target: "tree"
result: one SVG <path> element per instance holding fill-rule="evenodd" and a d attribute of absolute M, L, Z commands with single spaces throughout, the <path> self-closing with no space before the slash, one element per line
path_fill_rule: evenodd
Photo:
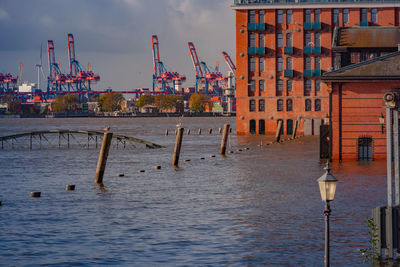
<path fill-rule="evenodd" d="M 167 95 L 158 95 L 154 97 L 154 103 L 160 110 L 165 109 L 172 109 L 177 107 L 178 103 L 182 102 L 183 99 L 182 96 L 178 95 L 169 94 Z"/>
<path fill-rule="evenodd" d="M 154 96 L 145 94 L 143 95 L 141 95 L 138 100 L 136 105 L 139 107 L 142 107 L 146 105 L 151 105 L 153 104 L 155 99 L 154 100 Z"/>
<path fill-rule="evenodd" d="M 77 95 L 75 94 L 69 94 L 61 96 L 56 96 L 56 98 L 54 102 L 52 104 L 52 109 L 55 113 L 59 113 L 71 111 L 75 111 L 76 110 L 79 103 L 79 100 Z"/>
<path fill-rule="evenodd" d="M 210 103 L 211 101 L 210 97 L 201 93 L 193 93 L 190 98 L 189 103 L 189 104 L 191 111 L 198 112 L 204 112 L 206 105 Z"/>
<path fill-rule="evenodd" d="M 100 96 L 98 100 L 99 106 L 102 111 L 108 112 L 112 112 L 121 110 L 121 103 L 124 99 L 124 98 L 122 94 L 117 92 L 112 92 L 114 93 L 107 93 Z"/>

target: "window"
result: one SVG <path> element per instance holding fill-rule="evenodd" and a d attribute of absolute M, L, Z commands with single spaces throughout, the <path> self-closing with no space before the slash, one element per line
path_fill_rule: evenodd
<path fill-rule="evenodd" d="M 283 24 L 283 10 L 277 10 L 277 24 Z"/>
<path fill-rule="evenodd" d="M 293 62 L 292 57 L 287 57 L 286 60 L 286 69 L 288 70 L 292 70 L 292 60 Z"/>
<path fill-rule="evenodd" d="M 265 47 L 265 34 L 259 34 L 259 43 L 258 47 Z"/>
<path fill-rule="evenodd" d="M 259 70 L 260 72 L 264 72 L 265 70 L 265 66 L 264 68 L 265 64 L 265 59 L 262 57 L 260 57 L 259 60 Z"/>
<path fill-rule="evenodd" d="M 259 134 L 265 134 L 265 120 L 261 119 L 259 121 Z"/>
<path fill-rule="evenodd" d="M 310 99 L 306 99 L 305 102 L 305 111 L 311 111 L 311 100 Z"/>
<path fill-rule="evenodd" d="M 287 99 L 286 104 L 286 111 L 292 111 L 293 109 L 292 99 Z"/>
<path fill-rule="evenodd" d="M 315 106 L 315 111 L 321 111 L 321 100 L 319 99 L 315 99 L 315 104 L 314 102 Z"/>
<path fill-rule="evenodd" d="M 338 68 L 338 62 L 336 53 L 333 53 L 332 57 L 333 61 L 332 64 L 333 62 L 333 70 L 339 69 Z"/>
<path fill-rule="evenodd" d="M 317 45 L 317 47 L 321 46 L 321 34 L 317 32 L 314 34 L 314 41 L 316 47 Z"/>
<path fill-rule="evenodd" d="M 282 48 L 283 46 L 283 35 L 282 33 L 278 33 L 277 36 L 277 46 L 278 48 Z"/>
<path fill-rule="evenodd" d="M 265 11 L 264 10 L 260 10 L 259 13 L 259 23 L 265 23 Z"/>
<path fill-rule="evenodd" d="M 368 10 L 366 8 L 362 8 L 361 11 L 361 17 L 360 19 L 362 19 L 359 21 L 363 22 L 367 22 L 368 20 Z"/>
<path fill-rule="evenodd" d="M 358 160 L 372 160 L 372 137 L 359 137 L 358 140 Z"/>
<path fill-rule="evenodd" d="M 349 9 L 343 9 L 343 23 L 348 23 L 349 19 Z"/>
<path fill-rule="evenodd" d="M 256 58 L 254 57 L 250 57 L 249 60 L 249 68 L 250 70 L 248 71 L 252 72 L 255 72 Z"/>
<path fill-rule="evenodd" d="M 277 111 L 280 112 L 278 111 L 283 111 L 283 101 L 284 100 L 281 99 L 277 100 Z"/>
<path fill-rule="evenodd" d="M 305 21 L 306 23 L 310 23 L 311 21 L 311 9 L 306 9 L 305 12 Z"/>
<path fill-rule="evenodd" d="M 261 99 L 259 101 L 259 111 L 261 111 L 261 112 L 265 111 L 265 100 Z"/>
<path fill-rule="evenodd" d="M 263 80 L 259 80 L 259 90 L 260 92 L 264 92 L 265 90 L 265 81 Z"/>
<path fill-rule="evenodd" d="M 255 83 L 256 85 L 255 80 L 251 80 L 249 86 L 250 93 L 251 92 L 255 92 L 256 90 L 255 85 Z"/>
<path fill-rule="evenodd" d="M 311 57 L 306 57 L 305 60 L 305 70 L 310 70 L 312 69 L 311 64 Z"/>
<path fill-rule="evenodd" d="M 292 80 L 287 80 L 286 82 L 287 90 L 288 94 L 290 92 L 292 92 Z"/>
<path fill-rule="evenodd" d="M 315 80 L 315 90 L 316 92 L 321 90 L 321 80 Z"/>
<path fill-rule="evenodd" d="M 279 92 L 283 92 L 283 80 L 277 80 L 277 91 Z"/>
<path fill-rule="evenodd" d="M 307 96 L 309 96 L 311 92 L 312 88 L 312 81 L 310 80 L 305 80 L 305 84 L 304 89 L 305 90 L 304 94 Z"/>
<path fill-rule="evenodd" d="M 316 70 L 320 70 L 321 68 L 320 64 L 321 58 L 319 57 L 315 57 L 315 62 L 314 69 Z"/>
<path fill-rule="evenodd" d="M 248 23 L 256 23 L 256 15 L 255 10 L 250 10 L 248 14 Z"/>
<path fill-rule="evenodd" d="M 278 57 L 277 60 L 277 71 L 279 72 L 283 71 L 283 59 L 282 57 Z"/>
<path fill-rule="evenodd" d="M 254 112 L 256 109 L 256 105 L 255 100 L 250 100 L 249 103 L 249 110 L 250 112 Z"/>
<path fill-rule="evenodd" d="M 372 23 L 376 23 L 377 21 L 377 10 L 378 9 L 374 8 L 371 10 L 371 21 Z"/>
<path fill-rule="evenodd" d="M 286 24 L 291 24 L 292 22 L 292 10 L 287 10 L 286 13 Z"/>
<path fill-rule="evenodd" d="M 339 23 L 339 9 L 333 9 L 333 24 L 334 24 L 338 25 Z"/>
<path fill-rule="evenodd" d="M 249 36 L 249 47 L 256 47 L 256 34 L 254 33 L 250 33 Z"/>
<path fill-rule="evenodd" d="M 315 9 L 314 12 L 314 22 L 319 23 L 320 21 L 320 9 Z"/>
<path fill-rule="evenodd" d="M 286 36 L 286 46 L 288 47 L 292 47 L 292 35 L 291 33 L 287 33 Z"/>
<path fill-rule="evenodd" d="M 251 121 L 250 119 L 250 134 L 255 134 L 256 132 L 256 122 L 253 118 Z"/>
<path fill-rule="evenodd" d="M 305 41 L 304 45 L 307 46 L 311 46 L 312 44 L 311 38 L 311 34 L 310 32 L 306 32 L 305 35 L 304 41 Z"/>

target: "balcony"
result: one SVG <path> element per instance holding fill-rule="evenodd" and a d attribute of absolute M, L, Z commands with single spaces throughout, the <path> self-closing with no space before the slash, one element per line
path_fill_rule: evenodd
<path fill-rule="evenodd" d="M 248 23 L 247 26 L 247 30 L 250 31 L 264 31 L 266 28 L 265 23 Z"/>
<path fill-rule="evenodd" d="M 314 70 L 306 69 L 305 71 L 304 69 L 303 76 L 305 77 L 309 77 L 307 78 L 314 77 L 320 77 L 322 72 L 320 71 L 322 70 Z"/>
<path fill-rule="evenodd" d="M 362 21 L 361 23 L 360 21 L 360 26 L 369 26 L 369 22 L 367 21 Z"/>
<path fill-rule="evenodd" d="M 320 46 L 305 46 L 303 49 L 303 54 L 321 54 L 321 50 L 322 50 Z"/>
<path fill-rule="evenodd" d="M 321 22 L 304 22 L 303 25 L 303 29 L 306 30 L 321 30 L 322 27 Z"/>
<path fill-rule="evenodd" d="M 285 47 L 284 48 L 284 54 L 291 55 L 293 54 L 293 47 L 291 46 L 287 46 Z"/>
<path fill-rule="evenodd" d="M 266 51 L 265 47 L 248 47 L 248 55 L 264 55 L 265 53 L 265 49 Z"/>
<path fill-rule="evenodd" d="M 284 77 L 293 77 L 294 75 L 294 74 L 293 70 L 284 70 Z"/>

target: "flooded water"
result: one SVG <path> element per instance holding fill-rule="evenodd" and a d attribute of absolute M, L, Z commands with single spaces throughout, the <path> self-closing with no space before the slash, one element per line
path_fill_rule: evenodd
<path fill-rule="evenodd" d="M 161 149 L 126 148 L 128 149 L 111 149 L 104 178 L 105 188 L 101 189 L 93 183 L 99 151 L 92 146 L 88 149 L 73 146 L 69 149 L 47 148 L 21 148 L 0 150 L 0 265 L 5 266 L 110 266 L 211 266 L 218 265 L 241 266 L 323 266 L 324 232 L 323 204 L 316 181 L 323 173 L 323 166 L 319 163 L 318 138 L 309 137 L 270 146 L 258 146 L 261 142 L 266 143 L 269 137 L 237 137 L 232 133 L 228 149 L 236 152 L 225 157 L 217 155 L 221 138 L 216 129 L 228 122 L 235 128 L 235 118 L 153 118 L 112 118 L 108 119 L 81 118 L 77 119 L 0 119 L 0 135 L 52 129 L 99 130 L 110 124 L 112 132 L 136 137 L 166 146 Z M 331 266 L 367 266 L 357 249 L 368 247 L 366 220 L 370 215 L 371 209 L 386 203 L 385 162 L 375 162 L 370 164 L 350 163 L 334 164 L 332 172 L 339 180 L 336 196 L 331 206 Z M 175 135 L 163 136 L 167 128 L 171 134 L 179 121 L 192 134 L 184 136 L 179 170 L 170 167 Z M 42 191 L 42 198 L 29 198 L 30 191 Z M 76 191 L 65 191 L 65 184 L 76 184 Z M 155 170 L 154 165 L 162 165 L 162 170 Z M 213 128 L 213 134 L 209 135 L 207 128 Z M 124 173 L 125 177 L 117 177 L 116 173 Z M 203 130 L 201 135 L 196 135 L 199 128 Z"/>

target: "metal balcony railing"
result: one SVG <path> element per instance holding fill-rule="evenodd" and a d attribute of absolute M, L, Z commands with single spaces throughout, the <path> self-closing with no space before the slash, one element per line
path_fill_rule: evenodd
<path fill-rule="evenodd" d="M 287 46 L 285 47 L 284 48 L 284 54 L 290 55 L 293 54 L 293 47 L 291 46 Z"/>
<path fill-rule="evenodd" d="M 321 54 L 321 50 L 322 50 L 320 46 L 305 46 L 303 49 L 303 54 Z"/>
<path fill-rule="evenodd" d="M 266 23 L 248 23 L 247 26 L 248 31 L 255 31 L 260 30 L 262 31 L 266 29 L 265 24 Z"/>
<path fill-rule="evenodd" d="M 293 77 L 294 75 L 294 74 L 293 70 L 284 70 L 284 77 Z"/>

